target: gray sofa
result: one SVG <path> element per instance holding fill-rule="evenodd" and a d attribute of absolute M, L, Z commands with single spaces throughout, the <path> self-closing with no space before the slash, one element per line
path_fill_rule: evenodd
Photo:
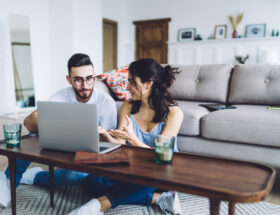
<path fill-rule="evenodd" d="M 280 167 L 280 110 L 273 110 L 267 109 L 268 105 L 280 106 L 280 66 L 244 65 L 238 65 L 233 68 L 231 65 L 171 65 L 178 68 L 182 71 L 176 78 L 176 80 L 171 89 L 171 93 L 176 100 L 183 111 L 184 115 L 184 120 L 178 136 L 178 147 L 180 151 L 242 160 L 258 162 L 271 165 L 275 167 Z M 231 104 L 237 107 L 236 109 L 228 109 L 211 112 L 198 104 L 212 103 Z M 110 92 L 106 85 L 100 81 L 95 86 L 109 93 Z M 117 107 L 120 108 L 122 102 L 117 101 Z"/>

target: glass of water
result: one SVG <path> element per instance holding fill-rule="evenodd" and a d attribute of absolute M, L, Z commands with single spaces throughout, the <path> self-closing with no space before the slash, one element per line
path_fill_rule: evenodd
<path fill-rule="evenodd" d="M 154 142 L 155 158 L 155 162 L 159 164 L 165 164 L 172 163 L 174 147 L 175 137 L 166 137 L 162 135 L 161 135 L 154 137 Z"/>
<path fill-rule="evenodd" d="M 20 145 L 21 139 L 21 133 L 22 127 L 21 123 L 10 123 L 8 124 L 4 124 L 3 126 L 5 141 L 7 147 L 16 147 Z"/>

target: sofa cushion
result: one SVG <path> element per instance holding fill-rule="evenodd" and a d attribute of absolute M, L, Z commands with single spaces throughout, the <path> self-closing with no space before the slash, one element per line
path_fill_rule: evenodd
<path fill-rule="evenodd" d="M 229 109 L 212 112 L 202 118 L 201 125 L 201 135 L 206 138 L 210 139 L 228 141 L 253 144 L 272 146 L 276 146 L 280 147 L 280 111 L 267 109 L 267 106 L 247 105 L 234 105 L 238 108 L 234 109 Z"/>
<path fill-rule="evenodd" d="M 178 136 L 177 140 L 178 146 L 179 151 L 198 154 L 203 154 L 207 156 L 224 157 L 222 158 L 242 160 L 252 162 L 264 163 L 265 164 L 272 165 L 275 167 L 280 168 L 280 148 L 272 147 L 264 147 L 259 145 L 255 145 L 249 144 L 224 141 L 211 140 L 200 137 Z"/>
<path fill-rule="evenodd" d="M 97 78 L 102 79 L 114 93 L 117 97 L 120 100 L 125 101 L 131 99 L 131 96 L 128 90 L 126 89 L 128 84 L 128 75 L 129 69 L 128 71 L 128 66 L 124 66 L 119 69 L 118 68 L 108 72 L 98 75 Z"/>
<path fill-rule="evenodd" d="M 230 87 L 229 102 L 235 104 L 263 104 L 280 105 L 280 66 L 256 65 L 236 65 L 233 71 Z"/>
<path fill-rule="evenodd" d="M 200 119 L 205 115 L 209 113 L 209 111 L 205 108 L 198 105 L 202 103 L 201 102 L 181 101 L 177 101 L 178 105 L 182 110 L 184 115 L 184 119 L 181 126 L 179 133 L 179 134 L 183 135 L 187 135 L 196 136 L 200 135 Z"/>
<path fill-rule="evenodd" d="M 227 64 L 222 65 L 170 65 L 177 68 L 182 72 L 176 76 L 176 79 L 170 90 L 172 95 L 176 99 L 198 101 L 217 102 L 225 103 L 227 98 L 229 81 L 232 67 Z"/>

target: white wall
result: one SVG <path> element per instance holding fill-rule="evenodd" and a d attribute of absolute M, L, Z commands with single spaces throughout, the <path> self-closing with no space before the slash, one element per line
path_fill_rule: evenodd
<path fill-rule="evenodd" d="M 13 77 L 12 60 L 10 40 L 10 31 L 8 18 L 10 14 L 24 15 L 29 17 L 30 25 L 31 50 L 32 56 L 35 90 L 37 98 L 43 97 L 48 94 L 49 86 L 48 87 L 49 79 L 49 34 L 49 19 L 48 0 L 13 0 L 7 1 L 1 0 L 0 3 L 1 7 L 0 8 L 0 84 L 1 88 L 0 93 L 0 99 L 1 103 L 0 110 L 0 114 L 15 112 L 15 103 L 14 82 Z"/>
<path fill-rule="evenodd" d="M 244 35 L 245 24 L 267 23 L 267 33 L 270 34 L 272 28 L 280 28 L 278 22 L 280 18 L 280 0 L 258 0 L 254 1 L 248 0 L 213 0 L 209 1 L 203 0 L 8 0 L 0 0 L 0 89 L 0 114 L 15 111 L 15 101 L 11 54 L 10 39 L 8 20 L 10 14 L 24 15 L 29 16 L 32 59 L 34 76 L 35 92 L 37 100 L 47 99 L 55 91 L 67 85 L 65 78 L 67 71 L 66 62 L 74 52 L 84 52 L 90 55 L 94 64 L 96 72 L 101 73 L 103 64 L 102 59 L 102 17 L 118 21 L 119 32 L 118 37 L 119 48 L 118 53 L 118 67 L 130 63 L 134 58 L 134 49 L 135 37 L 133 21 L 139 20 L 171 17 L 172 20 L 169 25 L 169 42 L 176 42 L 178 29 L 183 28 L 195 27 L 198 33 L 202 35 L 204 39 L 214 32 L 215 25 L 228 24 L 228 36 L 232 31 L 227 15 L 235 15 L 239 12 L 244 12 L 244 19 L 239 27 L 238 32 Z"/>
<path fill-rule="evenodd" d="M 102 0 L 10 0 L 8 1 L 0 0 L 0 87 L 1 85 L 0 96 L 1 105 L 0 108 L 0 115 L 15 112 L 15 99 L 11 49 L 10 43 L 11 39 L 10 37 L 8 17 L 10 14 L 23 15 L 28 16 L 30 23 L 30 34 L 35 93 L 36 100 L 45 100 L 49 98 L 52 93 L 68 85 L 65 79 L 65 75 L 67 75 L 67 62 L 71 55 L 77 52 L 83 52 L 89 54 L 92 59 L 97 72 L 102 71 Z"/>
<path fill-rule="evenodd" d="M 128 54 L 131 49 L 131 43 L 128 43 L 128 39 L 127 28 L 128 27 L 127 22 L 128 17 L 127 0 L 103 0 L 103 18 L 106 18 L 117 22 L 118 24 L 118 67 L 120 67 L 126 65 L 132 61 L 134 59 L 132 54 Z"/>
<path fill-rule="evenodd" d="M 68 87 L 69 85 L 65 78 L 68 73 L 67 66 L 68 59 L 75 53 L 84 53 L 90 56 L 97 73 L 101 73 L 103 64 L 102 63 L 102 0 L 52 0 L 50 4 L 50 47 L 51 69 L 49 73 L 51 78 L 50 87 L 50 94 L 52 94 L 63 87 Z"/>
<path fill-rule="evenodd" d="M 228 20 L 228 15 L 236 15 L 241 12 L 244 12 L 244 17 L 238 29 L 239 34 L 244 35 L 245 27 L 248 24 L 267 23 L 267 34 L 270 35 L 272 27 L 280 29 L 279 21 L 280 17 L 279 9 L 280 7 L 280 1 L 276 0 L 257 0 L 253 1 L 249 0 L 213 0 L 209 1 L 205 0 L 129 0 L 127 5 L 128 13 L 128 33 L 128 43 L 134 44 L 135 36 L 133 21 L 139 20 L 152 19 L 171 17 L 171 21 L 169 24 L 169 41 L 173 42 L 177 41 L 178 33 L 178 29 L 183 28 L 196 28 L 197 33 L 202 35 L 205 40 L 212 32 L 213 35 L 214 31 L 215 25 L 227 24 L 228 28 L 228 37 L 231 37 L 232 32 L 232 28 Z"/>
<path fill-rule="evenodd" d="M 132 0 L 128 1 L 129 17 L 130 21 L 149 19 L 153 19 L 167 17 L 171 17 L 169 36 L 170 36 L 169 40 L 172 42 L 177 41 L 177 33 L 179 28 L 196 28 L 197 32 L 203 36 L 203 38 L 207 38 L 212 32 L 213 34 L 215 25 L 228 24 L 228 36 L 231 36 L 232 28 L 228 19 L 227 15 L 236 15 L 241 12 L 244 12 L 244 17 L 237 31 L 242 35 L 244 35 L 245 25 L 250 24 L 263 23 L 267 23 L 267 31 L 270 35 L 272 28 L 278 28 L 280 31 L 280 26 L 278 21 L 280 18 L 279 7 L 280 9 L 280 1 L 276 0 L 258 0 L 254 1 L 246 0 L 213 0 L 209 1 L 201 0 Z M 133 26 L 131 23 L 130 28 L 130 36 L 133 31 Z"/>
<path fill-rule="evenodd" d="M 90 56 L 94 66 L 95 72 L 98 74 L 102 73 L 103 69 L 103 54 L 102 31 L 102 0 L 73 0 L 73 52 L 80 52 L 88 54 Z"/>
<path fill-rule="evenodd" d="M 73 6 L 71 1 L 67 0 L 50 0 L 49 12 L 50 16 L 50 22 L 49 26 L 50 30 L 49 32 L 50 40 L 50 70 L 48 73 L 50 77 L 50 81 L 49 85 L 50 93 L 45 99 L 47 99 L 51 93 L 52 94 L 59 89 L 63 87 L 67 87 L 68 85 L 65 78 L 68 72 L 67 67 L 67 62 L 69 58 L 73 53 L 73 35 L 72 31 L 73 25 Z"/>

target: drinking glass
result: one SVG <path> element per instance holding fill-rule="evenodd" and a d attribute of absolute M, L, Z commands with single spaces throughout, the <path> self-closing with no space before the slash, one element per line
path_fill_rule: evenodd
<path fill-rule="evenodd" d="M 8 124 L 4 124 L 3 126 L 5 141 L 7 147 L 15 147 L 19 146 L 19 145 L 21 141 L 21 135 L 22 125 L 19 123 L 12 123 Z"/>
<path fill-rule="evenodd" d="M 155 158 L 155 162 L 159 164 L 165 164 L 172 163 L 174 147 L 175 137 L 168 137 L 161 135 L 154 137 L 154 142 Z"/>

